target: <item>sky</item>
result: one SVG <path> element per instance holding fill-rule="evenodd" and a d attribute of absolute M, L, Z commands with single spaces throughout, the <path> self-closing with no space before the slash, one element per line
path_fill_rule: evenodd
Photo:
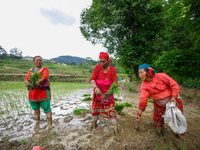
<path fill-rule="evenodd" d="M 4 48 L 10 54 L 10 49 L 17 48 L 21 50 L 23 56 L 34 56 L 39 55 L 46 59 L 49 59 L 64 55 L 68 55 L 80 57 L 84 58 L 89 57 L 93 59 L 98 59 L 99 53 L 102 51 L 107 51 L 100 45 L 92 45 L 90 41 L 86 41 L 82 35 L 79 28 L 80 26 L 80 14 L 84 8 L 88 7 L 92 4 L 92 0 L 0 0 L 0 46 Z"/>

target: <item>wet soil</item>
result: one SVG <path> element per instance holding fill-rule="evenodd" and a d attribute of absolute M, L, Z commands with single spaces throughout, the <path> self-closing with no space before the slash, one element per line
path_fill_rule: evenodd
<path fill-rule="evenodd" d="M 24 149 L 31 150 L 35 145 L 48 146 L 44 149 L 67 150 L 108 150 L 147 150 L 157 149 L 161 150 L 167 149 L 174 150 L 187 148 L 189 150 L 193 150 L 200 149 L 200 115 L 199 111 L 200 105 L 200 91 L 193 89 L 188 89 L 181 87 L 180 94 L 183 100 L 184 110 L 184 114 L 186 118 L 188 127 L 187 132 L 179 139 L 166 124 L 162 135 L 158 134 L 155 127 L 152 125 L 153 113 L 153 104 L 149 103 L 144 113 L 143 114 L 141 123 L 137 124 L 135 120 L 135 116 L 137 112 L 140 94 L 139 93 L 139 83 L 136 85 L 127 85 L 123 84 L 120 86 L 121 92 L 120 97 L 116 97 L 122 100 L 116 102 L 121 103 L 126 102 L 131 103 L 134 107 L 125 107 L 123 110 L 123 115 L 118 115 L 119 136 L 114 135 L 114 130 L 110 120 L 100 117 L 97 123 L 97 127 L 94 131 L 91 130 L 92 122 L 92 117 L 90 113 L 84 113 L 80 115 L 75 115 L 72 113 L 74 109 L 80 108 L 89 109 L 91 108 L 91 101 L 83 102 L 82 99 L 84 99 L 83 94 L 92 94 L 92 88 L 87 88 L 83 90 L 79 90 L 73 93 L 69 94 L 57 103 L 51 104 L 53 115 L 53 129 L 48 129 L 46 115 L 41 110 L 41 120 L 39 124 L 36 124 L 33 114 L 27 114 L 15 121 L 9 120 L 7 122 L 7 127 L 4 123 L 0 124 L 0 136 L 4 137 L 0 142 L 0 150 L 19 150 Z M 133 90 L 132 92 L 127 91 L 129 86 L 132 86 Z"/>

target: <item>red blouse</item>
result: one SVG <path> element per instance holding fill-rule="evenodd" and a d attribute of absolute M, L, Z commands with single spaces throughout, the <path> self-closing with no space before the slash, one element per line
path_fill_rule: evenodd
<path fill-rule="evenodd" d="M 174 96 L 177 97 L 180 89 L 179 90 L 179 86 L 176 81 L 175 81 L 170 77 L 164 73 L 156 73 L 153 78 L 152 82 L 143 81 L 141 85 L 140 97 L 139 108 L 139 109 L 144 111 L 146 107 L 148 102 L 148 98 L 149 96 L 153 98 L 153 100 L 162 100 L 170 96 Z"/>
<path fill-rule="evenodd" d="M 29 102 L 35 102 L 48 101 L 46 100 L 51 99 L 51 91 L 47 89 L 43 89 L 38 87 L 39 88 L 37 88 L 32 91 L 29 90 Z M 40 72 L 40 79 L 47 80 L 48 80 L 48 78 L 49 72 L 47 67 L 43 67 L 41 68 L 36 72 Z M 25 82 L 26 80 L 30 80 L 30 74 L 35 74 L 32 72 L 34 68 L 31 68 L 28 72 L 25 78 Z"/>
<path fill-rule="evenodd" d="M 102 68 L 100 64 L 99 64 L 95 66 L 92 76 L 91 81 L 94 80 L 96 81 L 96 79 L 106 80 L 110 80 L 117 83 L 115 84 L 119 84 L 118 83 L 116 71 L 114 67 L 109 65 L 110 68 L 107 73 L 104 73 Z"/>

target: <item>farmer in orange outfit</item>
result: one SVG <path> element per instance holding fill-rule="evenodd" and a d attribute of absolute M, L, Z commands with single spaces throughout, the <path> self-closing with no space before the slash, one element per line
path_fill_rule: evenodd
<path fill-rule="evenodd" d="M 42 57 L 40 56 L 35 56 L 33 59 L 33 63 L 35 64 L 35 68 L 31 68 L 28 72 L 25 78 L 25 84 L 28 88 L 29 102 L 31 106 L 34 111 L 35 118 L 37 123 L 39 123 L 40 119 L 40 107 L 44 110 L 44 114 L 45 112 L 47 117 L 49 124 L 50 129 L 52 126 L 52 114 L 50 104 L 51 97 L 50 84 L 48 80 L 48 78 L 49 72 L 47 67 L 42 67 Z M 30 75 L 36 73 L 34 72 L 38 72 L 40 74 L 40 78 L 37 84 L 31 85 L 30 80 Z"/>
<path fill-rule="evenodd" d="M 164 115 L 166 107 L 167 102 L 173 102 L 175 103 L 177 108 L 183 113 L 183 106 L 182 101 L 178 93 L 179 93 L 179 85 L 170 77 L 164 73 L 156 73 L 154 69 L 152 69 L 150 65 L 146 63 L 144 64 L 139 66 L 139 76 L 142 81 L 140 95 L 139 109 L 136 116 L 136 121 L 139 123 L 141 121 L 141 117 L 143 110 L 144 112 L 148 102 L 148 97 L 151 97 L 153 100 L 154 106 L 153 125 L 157 127 L 159 133 L 162 132 L 164 124 L 164 119 L 163 121 L 162 115 Z"/>

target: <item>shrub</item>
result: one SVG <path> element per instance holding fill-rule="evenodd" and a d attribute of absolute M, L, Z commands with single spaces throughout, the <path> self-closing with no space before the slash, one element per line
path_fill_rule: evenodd
<path fill-rule="evenodd" d="M 188 78 L 188 80 L 182 84 L 183 86 L 190 89 L 193 88 L 199 90 L 200 90 L 200 80 L 196 78 L 193 80 L 192 78 Z"/>

